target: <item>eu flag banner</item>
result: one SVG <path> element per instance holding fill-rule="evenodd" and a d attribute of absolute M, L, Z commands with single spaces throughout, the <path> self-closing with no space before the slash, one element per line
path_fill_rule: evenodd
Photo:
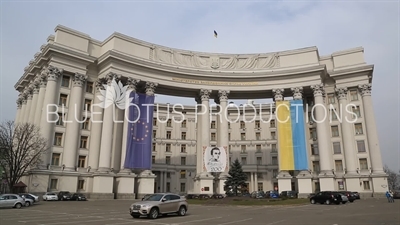
<path fill-rule="evenodd" d="M 154 100 L 155 97 L 144 94 L 132 92 L 130 97 L 133 98 L 131 104 L 129 108 L 129 123 L 127 129 L 128 129 L 127 136 L 126 157 L 124 165 L 125 168 L 136 169 L 150 170 L 152 162 L 151 160 L 152 156 L 152 136 L 153 122 Z M 132 104 L 137 105 L 132 107 Z"/>
<path fill-rule="evenodd" d="M 276 104 L 278 136 L 279 150 L 279 160 L 280 170 L 308 170 L 308 160 L 306 143 L 305 128 L 304 117 L 303 104 L 302 100 L 293 100 L 289 101 L 277 101 Z"/>

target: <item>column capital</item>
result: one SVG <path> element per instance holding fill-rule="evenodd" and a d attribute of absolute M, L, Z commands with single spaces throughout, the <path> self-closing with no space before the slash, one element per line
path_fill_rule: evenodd
<path fill-rule="evenodd" d="M 322 83 L 317 85 L 312 85 L 311 88 L 313 91 L 314 97 L 319 96 L 323 96 L 325 92 L 324 90 L 324 86 Z"/>
<path fill-rule="evenodd" d="M 219 102 L 226 101 L 228 101 L 228 96 L 230 92 L 229 90 L 219 90 L 218 93 L 218 98 Z"/>
<path fill-rule="evenodd" d="M 155 90 L 158 85 L 158 83 L 152 82 L 146 82 L 145 89 L 146 96 L 147 95 L 153 96 L 155 94 Z"/>
<path fill-rule="evenodd" d="M 284 89 L 282 88 L 278 88 L 280 89 L 274 89 L 272 90 L 275 102 L 276 101 L 282 101 L 284 99 L 283 92 L 284 94 Z"/>
<path fill-rule="evenodd" d="M 348 91 L 347 87 L 344 87 L 340 88 L 335 88 L 336 95 L 339 100 L 347 100 L 347 95 Z"/>
<path fill-rule="evenodd" d="M 105 78 L 107 83 L 107 85 L 111 85 L 111 83 L 114 79 L 116 82 L 120 81 L 121 77 L 122 76 L 115 73 L 111 72 L 107 74 Z"/>
<path fill-rule="evenodd" d="M 73 80 L 73 86 L 76 87 L 82 87 L 85 82 L 87 79 L 87 75 L 84 75 L 79 73 L 75 73 Z"/>
<path fill-rule="evenodd" d="M 293 94 L 293 99 L 297 100 L 301 100 L 302 98 L 303 91 L 303 87 L 294 87 L 296 88 L 291 88 L 291 90 Z"/>
<path fill-rule="evenodd" d="M 212 91 L 212 90 L 205 89 L 201 89 L 200 91 L 200 95 L 201 101 L 208 101 L 210 97 L 210 95 Z"/>
<path fill-rule="evenodd" d="M 200 95 L 197 95 L 195 98 L 195 100 L 197 104 L 201 104 L 202 103 Z"/>
<path fill-rule="evenodd" d="M 98 78 L 95 82 L 96 92 L 99 92 L 101 90 L 105 90 L 106 80 L 105 78 Z"/>
<path fill-rule="evenodd" d="M 63 71 L 63 69 L 59 69 L 59 68 L 53 66 L 49 66 L 48 69 L 47 80 L 50 81 L 57 81 L 60 76 L 62 75 Z"/>
<path fill-rule="evenodd" d="M 128 77 L 126 83 L 128 87 L 128 89 L 136 91 L 138 85 L 141 80 L 140 79 L 136 79 L 131 77 Z"/>
<path fill-rule="evenodd" d="M 16 100 L 17 106 L 17 108 L 21 108 L 22 104 L 23 101 L 21 97 L 20 97 Z"/>
<path fill-rule="evenodd" d="M 37 94 L 39 93 L 40 85 L 41 84 L 40 81 L 40 77 L 38 77 L 34 80 L 33 85 L 33 94 Z"/>
<path fill-rule="evenodd" d="M 25 91 L 21 93 L 21 97 L 20 97 L 22 101 L 22 104 L 27 104 L 27 95 Z"/>
<path fill-rule="evenodd" d="M 41 74 L 39 74 L 37 79 L 39 80 L 40 84 L 40 88 L 45 88 L 47 83 L 47 77 L 49 72 L 47 68 L 48 67 L 43 67 L 40 73 Z"/>
<path fill-rule="evenodd" d="M 372 86 L 370 83 L 368 84 L 359 85 L 358 88 L 361 94 L 361 96 L 370 96 L 371 94 Z"/>

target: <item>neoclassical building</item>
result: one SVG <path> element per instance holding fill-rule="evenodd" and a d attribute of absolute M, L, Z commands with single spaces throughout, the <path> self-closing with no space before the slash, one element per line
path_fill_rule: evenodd
<path fill-rule="evenodd" d="M 199 193 L 224 193 L 223 184 L 227 173 L 216 174 L 203 171 L 202 148 L 209 146 L 223 146 L 228 150 L 229 160 L 239 160 L 248 176 L 247 187 L 250 192 L 258 190 L 297 190 L 302 196 L 318 190 L 342 190 L 357 191 L 366 195 L 384 193 L 387 189 L 387 179 L 383 167 L 371 96 L 372 79 L 374 66 L 365 62 L 362 47 L 333 53 L 326 56 L 320 56 L 316 47 L 261 54 L 225 54 L 207 53 L 176 49 L 145 42 L 116 32 L 104 41 L 98 41 L 85 34 L 63 26 L 57 26 L 40 50 L 29 63 L 15 87 L 18 93 L 16 123 L 30 122 L 37 125 L 48 142 L 49 152 L 43 155 L 43 164 L 29 171 L 23 179 L 31 193 L 43 193 L 47 191 L 61 191 L 82 192 L 93 198 L 131 198 L 154 192 Z M 193 104 L 174 109 L 169 103 L 158 103 L 155 108 L 152 133 L 152 170 L 133 170 L 124 168 L 127 140 L 127 122 L 124 109 L 99 107 L 101 92 L 114 81 L 120 82 L 129 89 L 149 95 L 160 94 L 193 98 Z M 259 100 L 268 98 L 276 102 L 291 99 L 303 100 L 305 117 L 304 128 L 307 151 L 308 169 L 300 171 L 280 171 L 280 148 L 275 103 L 266 103 Z M 238 107 L 229 107 L 234 99 L 256 99 Z M 230 122 L 215 114 L 207 115 L 221 109 L 226 111 Z M 348 104 L 354 105 L 339 115 L 335 113 Z M 172 117 L 183 115 L 184 120 L 178 123 Z M 219 106 L 210 105 L 210 100 L 214 100 Z M 343 117 L 356 119 L 349 122 Z M 205 110 L 205 114 L 197 114 L 201 110 Z M 201 109 L 195 104 L 204 104 Z"/>

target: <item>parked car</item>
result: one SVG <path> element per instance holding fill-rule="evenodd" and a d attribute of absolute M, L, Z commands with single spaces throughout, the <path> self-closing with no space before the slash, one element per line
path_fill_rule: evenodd
<path fill-rule="evenodd" d="M 186 197 L 188 199 L 197 199 L 200 197 L 198 195 L 194 194 L 187 194 Z"/>
<path fill-rule="evenodd" d="M 360 199 L 360 194 L 357 192 L 352 192 L 352 193 L 355 197 L 356 199 Z"/>
<path fill-rule="evenodd" d="M 319 204 L 324 204 L 324 203 L 328 205 L 333 203 L 338 204 L 340 204 L 342 201 L 342 195 L 336 192 L 328 191 L 317 192 L 314 196 L 313 195 L 310 199 L 310 203 L 312 204 L 321 203 Z"/>
<path fill-rule="evenodd" d="M 199 199 L 208 199 L 211 197 L 207 194 L 200 194 L 199 197 Z"/>
<path fill-rule="evenodd" d="M 393 193 L 393 198 L 396 199 L 400 199 L 400 190 L 394 190 Z"/>
<path fill-rule="evenodd" d="M 347 191 L 341 191 L 343 192 L 338 192 L 340 193 L 346 196 L 347 196 L 349 202 L 354 202 L 356 200 L 356 196 L 351 192 Z"/>
<path fill-rule="evenodd" d="M 74 193 L 71 198 L 70 200 L 81 201 L 87 201 L 87 199 L 85 195 L 81 193 Z"/>
<path fill-rule="evenodd" d="M 251 198 L 261 199 L 262 198 L 266 198 L 266 195 L 264 191 L 255 191 L 251 193 Z"/>
<path fill-rule="evenodd" d="M 283 191 L 280 193 L 280 197 L 283 198 L 289 198 L 293 199 L 298 198 L 298 193 L 295 191 Z"/>
<path fill-rule="evenodd" d="M 3 208 L 15 208 L 19 209 L 23 206 L 25 206 L 25 201 L 23 198 L 16 194 L 3 194 L 1 195 L 0 196 L 0 207 Z"/>
<path fill-rule="evenodd" d="M 64 201 L 67 200 L 71 200 L 72 194 L 68 191 L 60 191 L 58 194 L 58 200 Z"/>
<path fill-rule="evenodd" d="M 129 211 L 130 215 L 134 218 L 138 218 L 141 216 L 147 216 L 148 218 L 155 219 L 160 215 L 164 215 L 176 213 L 180 216 L 185 216 L 188 209 L 188 204 L 185 197 L 170 193 L 157 193 L 152 195 L 143 201 L 134 203 L 130 206 Z"/>
<path fill-rule="evenodd" d="M 28 195 L 19 194 L 20 197 L 24 199 L 25 203 L 24 207 L 25 206 L 28 207 L 34 204 L 34 200 Z"/>
<path fill-rule="evenodd" d="M 211 198 L 216 199 L 223 199 L 225 196 L 222 194 L 213 194 L 211 197 Z"/>
<path fill-rule="evenodd" d="M 58 197 L 55 193 L 51 192 L 46 192 L 42 197 L 44 201 L 51 201 L 53 200 L 58 201 Z"/>
<path fill-rule="evenodd" d="M 26 198 L 31 199 L 35 202 L 39 202 L 39 196 L 34 195 L 29 193 L 20 193 L 19 195 L 21 196 L 22 195 Z"/>
<path fill-rule="evenodd" d="M 278 191 L 270 191 L 269 193 L 269 197 L 272 198 L 279 198 L 279 194 Z"/>
<path fill-rule="evenodd" d="M 148 194 L 144 195 L 144 197 L 142 199 L 142 201 L 146 199 L 152 195 L 153 194 Z"/>

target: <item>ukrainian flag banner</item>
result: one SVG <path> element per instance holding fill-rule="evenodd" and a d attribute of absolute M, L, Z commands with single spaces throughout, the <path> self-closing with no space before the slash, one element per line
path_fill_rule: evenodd
<path fill-rule="evenodd" d="M 276 116 L 278 133 L 279 155 L 279 169 L 284 171 L 291 170 L 308 170 L 308 160 L 306 144 L 305 127 L 304 119 L 303 102 L 302 100 L 293 100 L 289 101 L 276 101 Z"/>

